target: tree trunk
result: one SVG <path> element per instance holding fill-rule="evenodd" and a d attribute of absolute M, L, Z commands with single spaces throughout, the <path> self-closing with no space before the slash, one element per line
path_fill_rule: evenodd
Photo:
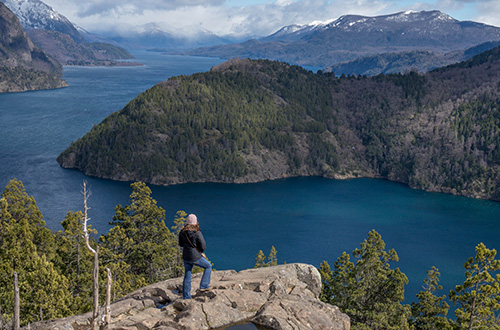
<path fill-rule="evenodd" d="M 17 272 L 14 272 L 14 320 L 13 329 L 15 330 L 19 330 L 20 328 L 20 300 L 18 282 L 18 276 Z"/>
<path fill-rule="evenodd" d="M 94 256 L 93 283 L 93 325 L 92 329 L 96 330 L 100 327 L 98 327 L 99 309 L 99 288 L 98 284 L 99 270 L 98 257 L 99 247 L 97 246 L 95 250 Z"/>
<path fill-rule="evenodd" d="M 87 215 L 89 207 L 88 206 L 88 199 L 90 196 L 90 191 L 88 191 L 86 186 L 86 182 L 84 180 L 83 186 L 84 208 L 83 229 L 86 246 L 89 251 L 94 254 L 93 277 L 93 311 L 92 326 L 92 330 L 98 330 L 99 328 L 98 322 L 99 316 L 99 289 L 98 285 L 99 273 L 99 262 L 98 258 L 99 246 L 94 249 L 90 246 L 89 240 L 89 236 L 87 228 L 87 223 L 89 219 Z"/>
<path fill-rule="evenodd" d="M 111 310 L 110 306 L 111 300 L 111 294 L 112 280 L 112 276 L 111 272 L 109 268 L 106 268 L 107 272 L 107 286 L 106 305 L 106 314 L 105 323 L 107 326 L 110 322 L 111 318 Z"/>
<path fill-rule="evenodd" d="M 0 306 L 0 329 L 3 329 L 3 315 L 1 305 Z"/>

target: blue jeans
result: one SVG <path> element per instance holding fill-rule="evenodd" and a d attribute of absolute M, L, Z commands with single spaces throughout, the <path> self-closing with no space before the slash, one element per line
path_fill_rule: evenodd
<path fill-rule="evenodd" d="M 203 275 L 200 284 L 200 289 L 205 289 L 209 288 L 212 266 L 206 259 L 202 258 L 196 261 L 188 261 L 184 260 L 185 271 L 183 283 L 183 299 L 191 299 L 191 284 L 192 270 L 194 266 L 198 266 L 204 268 Z"/>

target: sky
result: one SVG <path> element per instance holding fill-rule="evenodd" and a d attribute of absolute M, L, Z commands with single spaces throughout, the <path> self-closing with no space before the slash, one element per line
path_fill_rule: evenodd
<path fill-rule="evenodd" d="M 423 0 L 419 1 L 407 0 L 41 0 L 79 26 L 91 32 L 97 33 L 110 30 L 123 31 L 153 24 L 160 28 L 180 35 L 187 36 L 203 31 L 212 32 L 219 36 L 226 36 L 230 35 L 243 38 L 268 36 L 284 26 L 294 24 L 306 24 L 317 21 L 331 21 L 343 15 L 352 14 L 371 16 L 385 15 L 410 10 L 439 10 L 458 20 L 470 20 L 500 27 L 500 0 Z"/>

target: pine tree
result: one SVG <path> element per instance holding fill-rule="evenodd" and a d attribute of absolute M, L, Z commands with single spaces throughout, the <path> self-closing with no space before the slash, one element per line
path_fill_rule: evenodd
<path fill-rule="evenodd" d="M 68 288 L 73 298 L 70 307 L 73 313 L 83 313 L 92 310 L 92 288 L 93 256 L 85 245 L 82 223 L 83 215 L 81 212 L 68 212 L 65 218 L 61 223 L 63 230 L 56 233 L 56 245 L 57 257 L 53 260 L 57 269 L 68 278 Z M 89 233 L 94 235 L 98 232 L 88 226 Z"/>
<path fill-rule="evenodd" d="M 277 254 L 277 252 L 274 246 L 273 245 L 270 251 L 270 255 L 269 253 L 268 259 L 267 266 L 274 266 L 278 265 Z"/>
<path fill-rule="evenodd" d="M 500 329 L 500 322 L 495 316 L 495 312 L 500 309 L 500 260 L 495 259 L 497 253 L 495 249 L 490 250 L 481 242 L 476 248 L 476 256 L 468 259 L 464 266 L 466 270 L 466 279 L 463 284 L 455 286 L 455 290 L 451 290 L 449 296 L 451 301 L 459 305 L 455 312 L 456 317 L 456 321 L 455 325 L 460 329 L 466 329 L 470 330 L 475 329 L 483 330 L 490 329 Z"/>
<path fill-rule="evenodd" d="M 114 227 L 110 229 L 109 233 L 100 238 L 103 243 L 103 247 L 107 249 L 106 258 L 115 265 L 108 265 L 112 272 L 116 266 L 122 270 L 126 269 L 125 265 L 118 266 L 120 262 L 130 265 L 130 275 L 144 278 L 147 283 L 152 283 L 170 278 L 176 275 L 175 264 L 178 249 L 175 237 L 165 224 L 165 212 L 151 196 L 151 189 L 141 182 L 131 183 L 132 191 L 130 198 L 130 204 L 125 206 L 118 205 L 115 209 L 116 213 L 111 223 Z"/>
<path fill-rule="evenodd" d="M 344 252 L 336 261 L 333 272 L 325 261 L 322 267 L 323 282 L 327 284 L 323 286 L 322 299 L 339 307 L 342 311 L 350 316 L 352 324 L 352 329 L 389 330 L 398 330 L 409 329 L 407 319 L 410 313 L 409 306 L 404 306 L 400 303 L 404 300 L 404 285 L 408 283 L 408 278 L 397 268 L 392 270 L 390 262 L 399 260 L 395 250 L 385 251 L 385 244 L 380 235 L 373 229 L 359 248 L 353 251 L 353 256 L 357 259 L 355 263 L 351 262 L 349 254 Z"/>
<path fill-rule="evenodd" d="M 5 201 L 8 206 L 7 210 L 10 215 L 8 221 L 17 223 L 25 219 L 33 236 L 33 242 L 37 248 L 37 251 L 40 256 L 45 254 L 48 260 L 51 260 L 54 255 L 55 250 L 54 247 L 54 236 L 50 229 L 45 227 L 45 222 L 41 213 L 37 206 L 34 198 L 28 195 L 23 184 L 20 180 L 12 179 L 7 185 L 1 196 Z"/>
<path fill-rule="evenodd" d="M 13 315 L 13 303 L 14 299 L 13 284 L 13 275 L 15 271 L 18 275 L 19 284 L 21 315 L 21 325 L 50 318 L 66 316 L 70 313 L 68 307 L 70 296 L 67 279 L 57 271 L 49 258 L 55 256 L 53 232 L 46 228 L 40 212 L 33 197 L 28 196 L 22 183 L 17 180 L 11 180 L 2 194 L 0 201 L 0 303 L 5 320 L 10 320 Z"/>
<path fill-rule="evenodd" d="M 320 295 L 320 300 L 327 303 L 333 304 L 332 301 L 332 297 L 334 293 L 333 290 L 333 284 L 334 286 L 333 279 L 333 273 L 330 266 L 326 261 L 322 261 L 321 266 L 320 264 L 319 272 L 321 276 L 322 282 L 322 289 Z"/>
<path fill-rule="evenodd" d="M 445 302 L 446 295 L 438 297 L 434 294 L 438 290 L 442 290 L 442 286 L 438 284 L 440 275 L 439 271 L 436 267 L 432 267 L 432 269 L 427 272 L 427 277 L 424 281 L 423 291 L 421 291 L 417 294 L 418 302 L 413 302 L 411 305 L 412 316 L 410 322 L 415 330 L 427 330 L 452 329 L 446 317 L 450 306 Z"/>
<path fill-rule="evenodd" d="M 20 280 L 21 296 L 21 308 L 22 324 L 26 324 L 44 320 L 61 318 L 72 314 L 69 307 L 71 296 L 68 287 L 68 279 L 57 271 L 52 263 L 47 261 L 44 255 L 41 257 L 35 257 L 32 263 L 23 269 L 19 276 L 22 282 Z"/>
<path fill-rule="evenodd" d="M 255 264 L 254 268 L 258 268 L 265 267 L 266 265 L 266 257 L 261 249 L 258 253 L 255 260 Z"/>
<path fill-rule="evenodd" d="M 404 285 L 408 283 L 408 278 L 397 268 L 392 270 L 390 262 L 399 260 L 395 250 L 385 251 L 385 243 L 376 231 L 372 230 L 365 241 L 361 244 L 360 248 L 354 250 L 353 255 L 357 260 L 353 271 L 355 286 L 351 291 L 352 304 L 345 310 L 351 317 L 356 329 L 389 330 L 400 330 L 409 328 L 407 322 L 409 314 L 409 308 L 400 304 L 404 299 Z"/>
<path fill-rule="evenodd" d="M 350 255 L 344 251 L 341 256 L 335 261 L 333 271 L 325 260 L 322 264 L 320 273 L 322 276 L 324 284 L 322 295 L 322 300 L 329 303 L 337 306 L 343 310 L 348 310 L 352 304 L 352 300 L 351 297 L 353 293 L 352 290 L 356 288 L 357 286 L 354 276 L 355 265 L 350 260 Z"/>

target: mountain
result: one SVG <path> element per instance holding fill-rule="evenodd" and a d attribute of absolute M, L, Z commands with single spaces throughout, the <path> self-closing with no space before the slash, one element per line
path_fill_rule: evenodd
<path fill-rule="evenodd" d="M 62 167 L 79 169 L 88 175 L 117 180 L 142 181 L 162 185 L 190 182 L 251 182 L 293 176 L 322 176 L 332 178 L 379 177 L 406 183 L 412 187 L 469 196 L 500 200 L 500 92 L 500 46 L 459 64 L 437 69 L 425 74 L 411 73 L 367 77 L 341 76 L 319 72 L 315 74 L 300 67 L 267 60 L 232 60 L 215 67 L 209 72 L 172 78 L 149 89 L 130 102 L 124 109 L 111 115 L 74 143 L 57 158 Z"/>
<path fill-rule="evenodd" d="M 17 92 L 31 90 L 59 88 L 67 86 L 67 83 L 61 78 L 62 74 L 62 66 L 40 49 L 34 45 L 25 32 L 16 16 L 2 3 L 0 3 L 0 92 Z"/>
<path fill-rule="evenodd" d="M 189 49 L 220 44 L 227 44 L 232 43 L 230 40 L 220 37 L 209 31 L 195 28 L 191 31 L 181 30 L 177 30 L 163 27 L 156 23 L 150 23 L 138 26 L 131 30 L 125 32 L 121 31 L 116 31 L 102 32 L 110 40 L 129 49 L 144 49 L 162 51 Z"/>
<path fill-rule="evenodd" d="M 0 0 L 2 2 L 10 9 L 14 12 L 19 19 L 23 28 L 27 31 L 36 29 L 56 31 L 69 35 L 75 42 L 80 43 L 85 42 L 85 40 L 74 25 L 65 17 L 57 12 L 40 0 Z"/>
<path fill-rule="evenodd" d="M 366 75 L 370 76 L 380 74 L 400 73 L 413 70 L 420 72 L 426 72 L 436 68 L 467 60 L 472 57 L 482 52 L 486 51 L 495 47 L 500 46 L 500 41 L 488 42 L 463 50 L 459 50 L 443 54 L 427 51 L 416 51 L 388 53 L 359 58 L 349 62 L 339 63 L 327 68 L 326 71 L 333 72 L 338 75 L 342 74 L 349 75 Z"/>
<path fill-rule="evenodd" d="M 213 56 L 223 58 L 232 58 L 236 57 L 245 58 L 278 60 L 296 64 L 313 66 L 326 67 L 364 57 L 386 53 L 420 51 L 429 51 L 441 54 L 457 50 L 462 50 L 486 42 L 500 40 L 500 28 L 470 21 L 459 21 L 439 11 L 425 11 L 417 12 L 409 11 L 389 15 L 370 17 L 355 15 L 347 15 L 330 22 L 309 24 L 304 26 L 295 25 L 283 28 L 270 36 L 257 40 L 250 40 L 242 43 L 201 48 L 189 51 L 188 55 Z"/>
<path fill-rule="evenodd" d="M 65 17 L 57 12 L 52 8 L 39 0 L 0 0 L 15 13 L 24 28 L 34 43 L 56 59 L 64 65 L 137 65 L 136 63 L 112 61 L 116 59 L 130 59 L 135 58 L 129 52 L 124 49 L 108 43 L 88 43 L 79 31 L 77 27 Z"/>
<path fill-rule="evenodd" d="M 88 43 L 77 43 L 70 35 L 57 31 L 35 29 L 27 32 L 33 42 L 43 49 L 61 63 L 65 65 L 96 66 L 135 66 L 141 64 L 125 61 L 114 61 L 118 59 L 132 59 L 135 57 L 125 49 L 113 45 L 109 43 L 96 42 Z"/>

